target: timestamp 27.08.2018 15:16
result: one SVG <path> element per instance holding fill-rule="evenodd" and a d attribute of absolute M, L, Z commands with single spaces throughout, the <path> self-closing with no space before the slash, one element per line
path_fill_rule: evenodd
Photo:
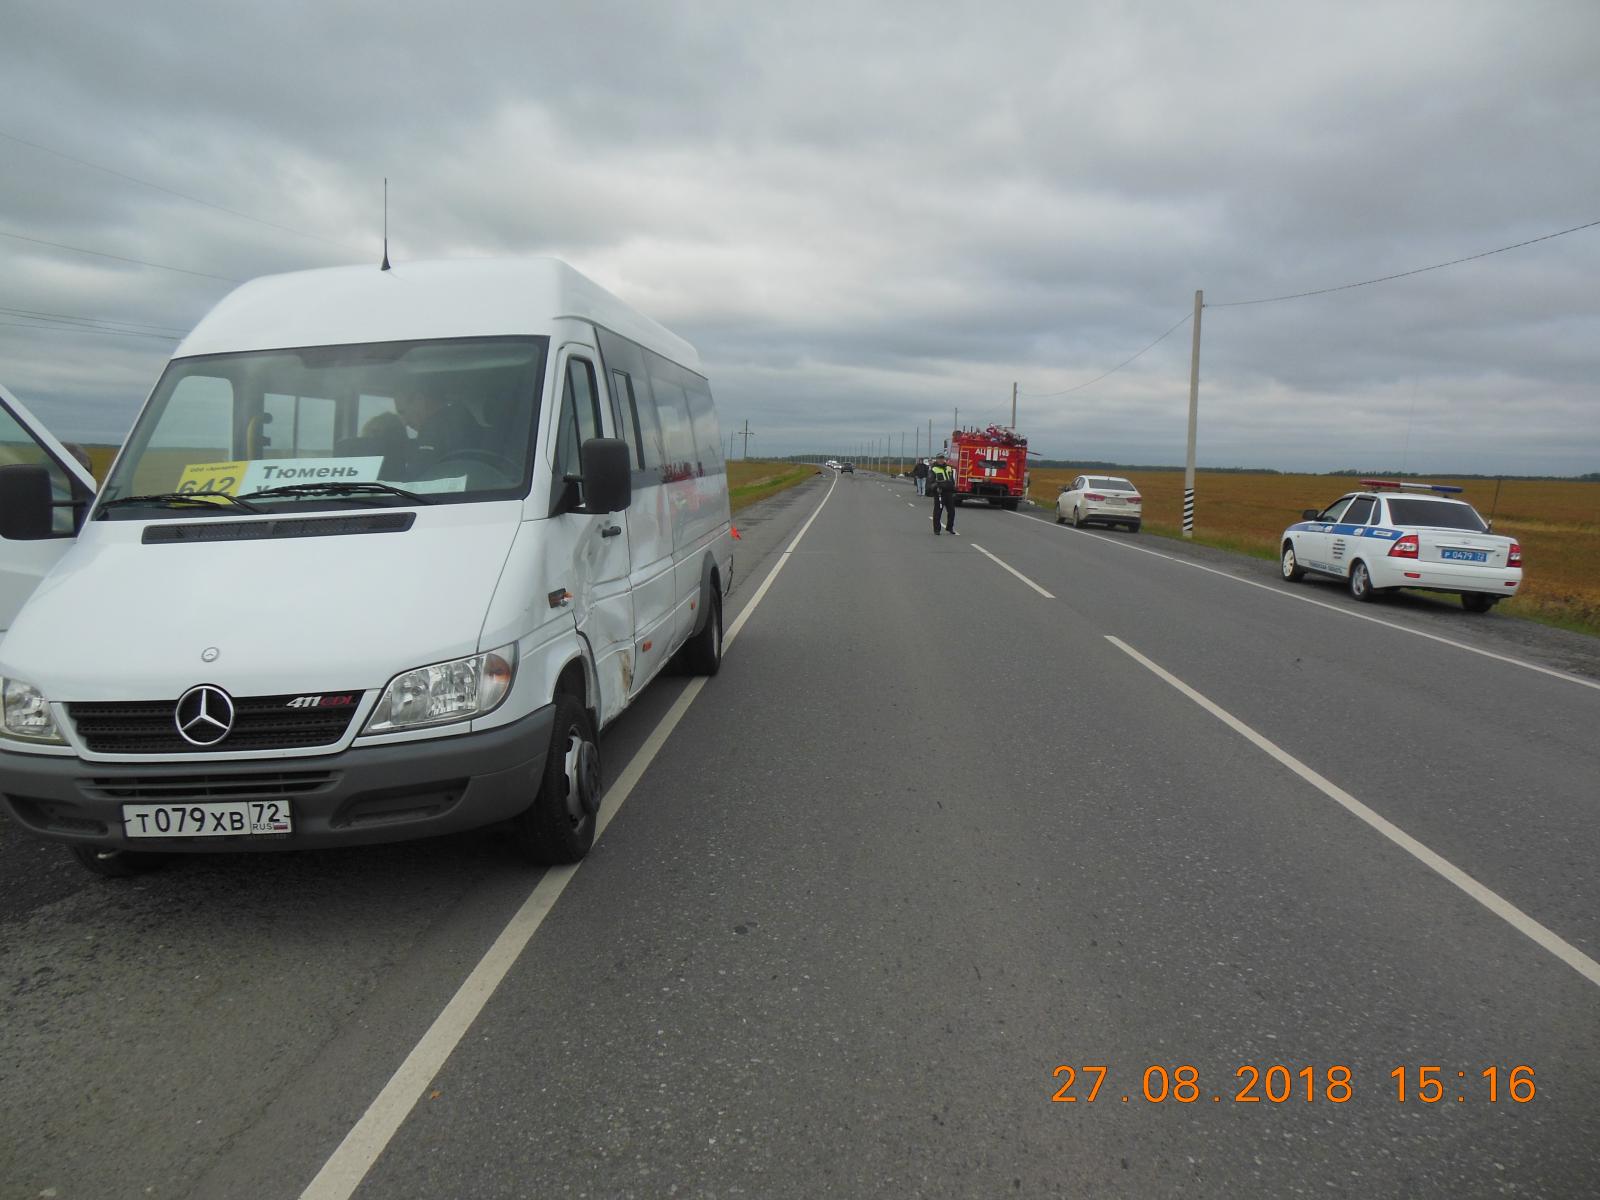
<path fill-rule="evenodd" d="M 1192 1104 L 1199 1101 L 1280 1104 L 1294 1101 L 1344 1104 L 1354 1097 L 1356 1084 L 1351 1068 L 1345 1065 L 1291 1067 L 1287 1065 L 1241 1065 L 1232 1072 L 1234 1082 L 1220 1091 L 1207 1091 L 1194 1064 L 1168 1066 L 1157 1064 L 1144 1067 L 1138 1090 L 1105 1098 L 1128 1103 L 1138 1098 L 1150 1103 Z M 1383 1092 L 1399 1103 L 1437 1104 L 1453 1095 L 1456 1102 L 1465 1103 L 1468 1099 L 1525 1104 L 1536 1098 L 1535 1069 L 1525 1063 L 1512 1066 L 1493 1065 L 1470 1074 L 1465 1070 L 1454 1071 L 1455 1092 L 1446 1087 L 1452 1072 L 1439 1065 L 1397 1066 L 1387 1074 L 1391 1084 Z M 1051 1074 L 1058 1086 L 1050 1098 L 1055 1103 L 1095 1103 L 1111 1068 L 1107 1065 L 1056 1066 Z"/>

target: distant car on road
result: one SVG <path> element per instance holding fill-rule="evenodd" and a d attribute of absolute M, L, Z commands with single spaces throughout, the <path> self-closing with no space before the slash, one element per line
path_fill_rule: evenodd
<path fill-rule="evenodd" d="M 1081 475 L 1060 490 L 1056 504 L 1057 523 L 1073 522 L 1074 527 L 1081 528 L 1090 523 L 1104 524 L 1108 526 L 1125 525 L 1131 532 L 1139 532 L 1142 522 L 1142 496 L 1129 480 L 1117 476 Z"/>
<path fill-rule="evenodd" d="M 1460 487 L 1367 479 L 1360 481 L 1363 490 L 1346 494 L 1322 510 L 1306 509 L 1302 521 L 1285 529 L 1280 542 L 1280 566 L 1284 580 L 1297 581 L 1310 571 L 1344 580 L 1355 599 L 1369 602 L 1387 591 L 1403 587 L 1458 594 L 1466 611 L 1483 613 L 1518 590 L 1523 576 L 1521 547 L 1514 538 L 1495 534 L 1470 503 L 1452 498 Z"/>
<path fill-rule="evenodd" d="M 840 469 L 841 473 L 854 473 L 855 469 L 853 463 L 845 462 L 840 465 Z"/>
<path fill-rule="evenodd" d="M 837 470 L 841 468 L 840 461 L 831 459 L 825 462 L 824 466 L 828 468 Z"/>

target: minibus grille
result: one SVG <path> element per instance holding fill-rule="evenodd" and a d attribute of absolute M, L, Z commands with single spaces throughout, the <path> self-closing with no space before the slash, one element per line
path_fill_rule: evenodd
<path fill-rule="evenodd" d="M 327 790 L 339 778 L 333 771 L 285 772 L 164 775 L 133 775 L 113 777 L 95 777 L 82 781 L 80 788 L 90 798 L 126 801 L 194 801 L 308 795 Z"/>
<path fill-rule="evenodd" d="M 175 718 L 177 700 L 129 702 L 70 702 L 65 706 L 78 734 L 90 751 L 107 754 L 194 754 L 293 749 L 332 745 L 343 738 L 359 706 L 312 708 L 288 707 L 298 697 L 291 694 L 266 697 L 234 697 L 235 717 L 231 731 L 217 743 L 196 746 L 179 734 Z"/>

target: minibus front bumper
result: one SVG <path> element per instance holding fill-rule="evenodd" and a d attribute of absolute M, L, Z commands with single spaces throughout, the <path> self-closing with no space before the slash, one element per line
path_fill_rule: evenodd
<path fill-rule="evenodd" d="M 529 807 L 538 791 L 550 742 L 555 710 L 552 704 L 510 724 L 482 732 L 352 749 L 326 756 L 199 762 L 91 763 L 78 759 L 0 751 L 0 807 L 30 833 L 53 840 L 106 849 L 204 853 L 283 850 L 376 844 L 455 833 L 512 817 Z M 129 837 L 124 828 L 125 806 L 213 806 L 222 802 L 286 804 L 293 829 L 287 833 L 176 837 Z"/>

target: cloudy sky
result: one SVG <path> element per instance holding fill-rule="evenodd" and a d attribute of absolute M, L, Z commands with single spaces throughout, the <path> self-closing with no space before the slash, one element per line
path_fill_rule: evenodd
<path fill-rule="evenodd" d="M 406 259 L 554 253 L 697 345 L 728 428 L 750 421 L 752 453 L 860 452 L 865 441 L 962 424 L 1009 420 L 1012 382 L 1020 384 L 1019 426 L 1046 457 L 1181 464 L 1184 452 L 1194 291 L 1204 289 L 1199 458 L 1201 465 L 1569 474 L 1600 470 L 1600 226 L 1404 279 L 1275 303 L 1238 303 L 1324 289 L 1458 259 L 1600 220 L 1600 4 L 1596 0 L 1284 3 L 1089 2 L 741 3 L 206 3 L 7 0 L 0 21 L 0 379 L 63 437 L 119 442 L 179 337 L 238 280 L 306 267 L 379 261 L 383 177 L 390 178 L 391 256 Z"/>

